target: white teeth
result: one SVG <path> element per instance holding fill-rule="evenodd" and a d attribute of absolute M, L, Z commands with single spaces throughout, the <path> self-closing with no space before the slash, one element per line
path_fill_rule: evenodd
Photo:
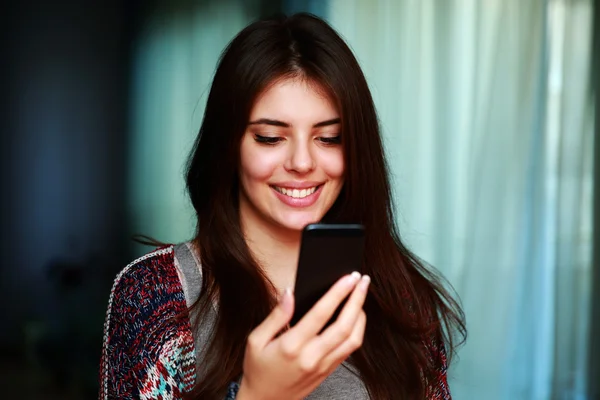
<path fill-rule="evenodd" d="M 316 191 L 317 187 L 313 187 L 308 189 L 288 189 L 279 187 L 275 187 L 276 190 L 285 195 L 294 198 L 304 198 L 312 194 Z"/>

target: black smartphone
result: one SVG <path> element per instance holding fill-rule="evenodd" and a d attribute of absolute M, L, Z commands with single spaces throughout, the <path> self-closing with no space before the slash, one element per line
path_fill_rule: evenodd
<path fill-rule="evenodd" d="M 359 224 L 319 224 L 306 225 L 302 233 L 298 265 L 294 291 L 295 301 L 295 310 L 290 325 L 295 325 L 330 288 L 339 278 L 354 271 L 361 272 L 364 249 L 364 227 Z M 345 302 L 343 302 L 327 325 L 334 321 Z"/>

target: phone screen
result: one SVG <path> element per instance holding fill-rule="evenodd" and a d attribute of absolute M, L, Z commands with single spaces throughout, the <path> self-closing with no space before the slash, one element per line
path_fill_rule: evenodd
<path fill-rule="evenodd" d="M 361 272 L 364 249 L 364 226 L 357 224 L 310 224 L 303 230 L 294 292 L 295 298 L 295 309 L 291 324 L 295 325 L 330 288 L 339 278 L 354 271 Z M 341 308 L 340 307 L 326 326 L 330 324 L 337 316 Z"/>

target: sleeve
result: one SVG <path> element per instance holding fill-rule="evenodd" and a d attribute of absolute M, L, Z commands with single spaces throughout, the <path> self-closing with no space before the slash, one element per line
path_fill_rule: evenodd
<path fill-rule="evenodd" d="M 127 266 L 117 277 L 110 295 L 104 331 L 104 337 L 100 368 L 100 400 L 148 400 L 152 399 L 173 400 L 182 399 L 184 394 L 192 389 L 195 381 L 195 364 L 194 343 L 188 320 L 184 321 L 175 317 L 186 309 L 186 303 L 179 279 L 175 270 L 168 267 L 169 258 L 154 257 L 139 264 Z"/>
<path fill-rule="evenodd" d="M 432 363 L 435 367 L 432 377 L 427 383 L 427 400 L 451 400 L 452 398 L 449 388 L 447 376 L 447 357 L 444 342 L 440 335 L 426 344 L 430 351 L 430 355 Z"/>
<path fill-rule="evenodd" d="M 229 385 L 227 394 L 225 400 L 235 400 L 238 392 L 239 390 L 239 385 L 237 382 L 233 382 Z"/>
<path fill-rule="evenodd" d="M 135 303 L 118 276 L 110 295 L 104 330 L 103 344 L 100 367 L 100 400 L 117 399 L 130 400 L 139 398 L 136 388 L 136 381 L 134 373 L 136 366 L 136 358 L 132 351 L 134 341 L 137 339 L 132 321 L 136 317 Z"/>

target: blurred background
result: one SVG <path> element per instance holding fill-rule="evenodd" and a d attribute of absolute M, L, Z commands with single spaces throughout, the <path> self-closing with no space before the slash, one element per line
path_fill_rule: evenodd
<path fill-rule="evenodd" d="M 103 324 L 110 289 L 115 275 L 132 259 L 152 249 L 132 242 L 133 234 L 144 234 L 169 243 L 191 239 L 194 227 L 193 213 L 184 190 L 183 166 L 201 122 L 208 89 L 220 52 L 239 30 L 258 17 L 278 12 L 308 11 L 327 19 L 350 44 L 365 71 L 378 109 L 393 176 L 398 219 L 406 244 L 445 275 L 460 297 L 466 313 L 469 338 L 449 372 L 455 399 L 600 399 L 600 264 L 599 219 L 599 140 L 594 140 L 598 105 L 593 100 L 599 84 L 599 12 L 594 0 L 207 0 L 55 1 L 31 0 L 3 5 L 2 143 L 0 153 L 2 184 L 0 298 L 0 385 L 3 398 L 38 399 L 95 399 Z"/>

